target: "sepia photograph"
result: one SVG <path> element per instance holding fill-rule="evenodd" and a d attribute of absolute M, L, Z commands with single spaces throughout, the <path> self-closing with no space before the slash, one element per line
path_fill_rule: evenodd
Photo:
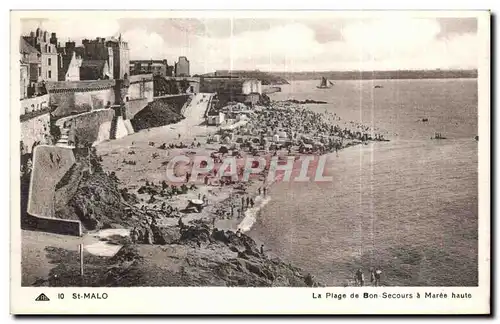
<path fill-rule="evenodd" d="M 12 142 L 13 186 L 12 237 L 19 270 L 15 286 L 37 288 L 32 302 L 60 299 L 108 299 L 107 287 L 150 287 L 329 288 L 330 298 L 346 289 L 374 293 L 379 302 L 420 298 L 420 294 L 378 290 L 410 287 L 461 288 L 446 298 L 465 299 L 473 297 L 463 288 L 482 289 L 482 300 L 489 300 L 489 12 L 394 12 L 390 14 L 351 12 L 179 12 L 69 12 L 12 12 L 12 46 L 11 53 L 12 86 Z M 62 294 L 52 288 L 87 288 Z M 323 298 L 312 289 L 306 298 Z M 437 297 L 428 293 L 427 302 Z"/>

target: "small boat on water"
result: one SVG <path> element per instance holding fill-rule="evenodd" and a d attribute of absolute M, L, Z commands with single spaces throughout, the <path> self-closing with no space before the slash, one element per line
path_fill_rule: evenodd
<path fill-rule="evenodd" d="M 478 141 L 479 140 L 479 136 L 475 136 L 475 140 Z"/>
<path fill-rule="evenodd" d="M 445 139 L 447 138 L 441 135 L 443 134 L 439 133 L 435 133 L 434 137 L 431 137 L 431 139 Z"/>
<path fill-rule="evenodd" d="M 374 87 L 375 89 L 382 88 L 384 87 L 381 85 L 375 85 Z"/>
<path fill-rule="evenodd" d="M 321 82 L 319 86 L 316 87 L 319 89 L 327 89 L 331 88 L 334 84 L 330 81 L 326 81 L 328 80 L 324 77 L 323 76 Z M 326 83 L 329 82 L 329 84 Z"/>
<path fill-rule="evenodd" d="M 424 118 L 423 117 L 422 122 L 428 122 L 428 118 Z"/>

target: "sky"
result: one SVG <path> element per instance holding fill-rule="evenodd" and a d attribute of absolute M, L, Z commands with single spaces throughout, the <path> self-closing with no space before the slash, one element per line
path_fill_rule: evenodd
<path fill-rule="evenodd" d="M 477 68 L 478 62 L 477 22 L 475 18 L 431 18 L 393 17 L 387 18 L 341 19 L 337 17 L 329 19 L 275 19 L 221 18 L 199 19 L 184 18 L 168 19 L 97 19 L 90 24 L 88 19 L 55 20 L 39 19 L 27 19 L 22 21 L 22 33 L 27 34 L 38 27 L 49 32 L 56 32 L 62 45 L 69 39 L 78 43 L 84 38 L 104 37 L 121 35 L 129 44 L 131 59 L 167 59 L 170 65 L 180 56 L 187 56 L 191 65 L 191 74 L 212 72 L 218 69 L 235 69 L 296 72 L 306 71 L 385 70 L 412 69 L 464 69 Z"/>

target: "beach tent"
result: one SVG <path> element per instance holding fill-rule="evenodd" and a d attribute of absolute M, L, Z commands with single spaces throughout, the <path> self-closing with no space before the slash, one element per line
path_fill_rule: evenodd
<path fill-rule="evenodd" d="M 188 201 L 188 206 L 187 204 L 186 210 L 191 209 L 195 209 L 198 213 L 201 212 L 204 206 L 204 204 L 203 200 L 196 199 L 192 199 Z"/>

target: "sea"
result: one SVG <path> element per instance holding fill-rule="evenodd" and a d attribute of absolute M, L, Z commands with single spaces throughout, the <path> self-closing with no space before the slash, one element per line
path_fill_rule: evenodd
<path fill-rule="evenodd" d="M 277 182 L 271 189 L 269 198 L 255 219 L 249 233 L 265 244 L 265 250 L 305 270 L 326 286 L 352 286 L 355 270 L 361 268 L 368 279 L 371 266 L 382 269 L 381 284 L 385 286 L 478 286 L 478 143 L 474 138 L 478 133 L 478 98 L 477 79 L 423 79 L 419 80 L 378 80 L 334 81 L 335 85 L 329 89 L 318 89 L 319 80 L 294 81 L 281 87 L 283 91 L 269 95 L 274 100 L 320 100 L 328 103 L 305 105 L 311 110 L 334 113 L 344 121 L 364 124 L 379 130 L 391 142 L 379 142 L 351 147 L 329 156 L 324 175 L 333 177 L 332 182 Z M 435 133 L 440 133 L 447 139 L 431 140 Z"/>

